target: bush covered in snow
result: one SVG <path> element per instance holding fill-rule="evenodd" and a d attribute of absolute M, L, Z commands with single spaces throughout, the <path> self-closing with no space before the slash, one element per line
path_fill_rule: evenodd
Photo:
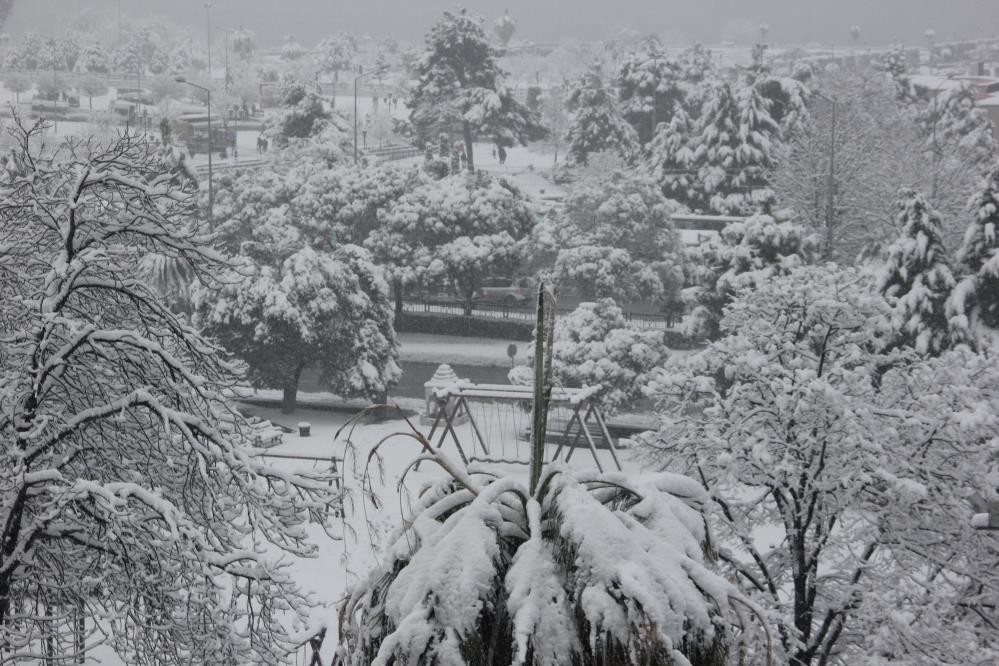
<path fill-rule="evenodd" d="M 612 413 L 632 404 L 643 397 L 643 390 L 653 371 L 666 361 L 670 351 L 665 342 L 661 331 L 645 331 L 635 328 L 626 321 L 622 310 L 610 298 L 594 303 L 583 303 L 573 312 L 557 320 L 554 335 L 554 375 L 557 385 L 568 387 L 603 386 L 598 400 L 604 410 Z M 533 382 L 533 375 L 521 365 L 510 372 L 510 383 L 529 384 Z M 534 363 L 534 355 L 529 353 L 529 365 Z"/>

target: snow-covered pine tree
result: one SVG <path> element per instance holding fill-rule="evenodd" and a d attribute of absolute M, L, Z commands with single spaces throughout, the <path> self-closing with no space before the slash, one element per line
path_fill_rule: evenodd
<path fill-rule="evenodd" d="M 590 155 L 609 151 L 615 153 L 626 161 L 631 161 L 639 152 L 638 136 L 620 112 L 614 92 L 605 84 L 601 69 L 595 66 L 577 80 L 570 91 L 566 102 L 572 116 L 566 136 L 568 158 L 573 163 L 586 164 Z"/>
<path fill-rule="evenodd" d="M 999 329 L 999 227 L 999 166 L 995 166 L 987 176 L 980 193 L 971 203 L 971 211 L 974 217 L 967 229 L 963 244 L 955 257 L 964 275 L 952 293 L 948 305 L 948 315 L 952 326 L 968 331 L 969 335 L 974 335 L 977 323 L 992 329 Z"/>
<path fill-rule="evenodd" d="M 656 134 L 659 123 L 668 123 L 677 110 L 685 108 L 686 88 L 683 81 L 684 69 L 680 63 L 663 53 L 658 43 L 654 42 L 645 50 L 631 54 L 622 64 L 617 77 L 618 98 L 622 114 L 634 128 L 638 137 L 640 146 L 644 147 L 652 141 Z"/>
<path fill-rule="evenodd" d="M 327 474 L 292 474 L 266 466 L 256 456 L 256 440 L 273 438 L 274 428 L 251 425 L 227 399 L 238 382 L 222 350 L 173 313 L 149 287 L 140 270 L 144 256 L 155 252 L 185 263 L 208 284 L 228 269 L 198 218 L 197 190 L 177 185 L 145 138 L 123 133 L 105 145 L 93 140 L 71 140 L 56 151 L 42 141 L 40 125 L 28 130 L 19 124 L 10 132 L 17 145 L 0 176 L 0 442 L 0 650 L 8 663 L 83 663 L 81 648 L 107 642 L 125 664 L 281 663 L 299 640 L 288 629 L 305 621 L 310 603 L 276 561 L 282 552 L 303 557 L 315 553 L 303 530 L 305 521 L 326 524 L 325 512 L 336 499 Z M 70 639 L 83 621 L 85 647 Z M 265 556 L 261 542 L 276 550 Z"/>
<path fill-rule="evenodd" d="M 952 330 L 945 310 L 947 301 L 956 284 L 951 269 L 948 255 L 942 241 L 941 220 L 922 194 L 910 189 L 901 189 L 897 201 L 897 220 L 901 235 L 889 248 L 887 260 L 879 279 L 878 287 L 893 306 L 893 322 L 897 344 L 911 346 L 922 354 L 937 355 L 952 346 L 958 333 Z"/>
<path fill-rule="evenodd" d="M 688 116 L 686 111 L 681 108 L 674 113 L 666 125 L 662 125 L 648 148 L 646 163 L 651 174 L 659 184 L 665 196 L 692 210 L 700 210 L 706 208 L 707 203 L 703 195 L 704 190 L 694 161 L 697 147 L 696 122 Z"/>
<path fill-rule="evenodd" d="M 502 17 L 497 18 L 493 25 L 493 30 L 500 41 L 501 45 L 505 48 L 509 43 L 516 31 L 517 22 L 510 14 L 507 9 Z"/>
<path fill-rule="evenodd" d="M 425 38 L 426 50 L 417 65 L 416 73 L 418 80 L 409 103 L 412 125 L 424 141 L 442 132 L 458 131 L 464 143 L 467 171 L 475 172 L 473 147 L 476 140 L 485 139 L 507 147 L 543 138 L 546 133 L 537 116 L 518 101 L 504 81 L 507 75 L 497 63 L 498 51 L 490 44 L 482 26 L 482 18 L 469 15 L 463 7 L 458 13 L 445 12 L 443 18 L 435 24 Z"/>

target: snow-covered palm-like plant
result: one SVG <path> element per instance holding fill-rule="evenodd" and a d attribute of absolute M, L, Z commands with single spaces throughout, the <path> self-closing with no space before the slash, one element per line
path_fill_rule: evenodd
<path fill-rule="evenodd" d="M 532 666 L 637 664 L 714 666 L 727 663 L 735 634 L 746 639 L 746 611 L 756 613 L 734 586 L 711 570 L 706 551 L 710 540 L 702 510 L 707 498 L 703 488 L 688 477 L 672 474 L 635 475 L 574 470 L 541 464 L 551 369 L 551 317 L 540 316 L 536 348 L 536 382 L 532 463 L 529 475 L 506 474 L 478 466 L 460 467 L 429 443 L 417 429 L 399 435 L 419 441 L 425 453 L 418 460 L 434 461 L 448 473 L 444 480 L 428 486 L 420 496 L 415 516 L 400 527 L 383 563 L 355 588 L 341 608 L 341 660 L 346 665 L 528 665 Z M 546 304 L 542 289 L 538 313 Z"/>

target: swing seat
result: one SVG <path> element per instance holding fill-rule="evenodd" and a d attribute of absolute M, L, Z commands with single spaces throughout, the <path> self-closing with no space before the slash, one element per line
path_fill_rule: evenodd
<path fill-rule="evenodd" d="M 578 423 L 574 423 L 568 431 L 569 419 L 549 419 L 545 439 L 546 444 L 553 444 L 571 446 L 575 439 L 575 447 L 588 447 L 587 439 L 582 435 Z M 586 423 L 587 429 L 598 449 L 609 449 L 602 431 L 598 423 Z M 529 424 L 525 429 L 520 432 L 520 439 L 526 441 L 531 440 L 532 430 Z"/>

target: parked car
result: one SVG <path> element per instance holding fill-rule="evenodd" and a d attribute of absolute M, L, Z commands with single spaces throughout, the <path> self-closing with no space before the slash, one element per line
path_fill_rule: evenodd
<path fill-rule="evenodd" d="M 475 295 L 475 300 L 486 301 L 497 301 L 512 304 L 526 303 L 531 296 L 530 281 L 526 278 L 513 279 L 506 277 L 491 277 L 485 279 Z"/>

